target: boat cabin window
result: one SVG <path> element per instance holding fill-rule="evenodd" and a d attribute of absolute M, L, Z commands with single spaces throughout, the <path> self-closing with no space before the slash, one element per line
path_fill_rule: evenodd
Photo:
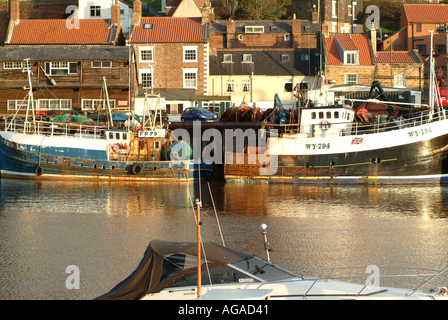
<path fill-rule="evenodd" d="M 316 112 L 312 112 L 311 115 L 311 119 L 316 119 Z"/>
<path fill-rule="evenodd" d="M 293 277 L 297 277 L 297 275 L 285 271 L 269 263 L 258 258 L 254 257 L 254 258 L 245 260 L 232 264 L 232 265 L 245 272 L 247 272 L 261 279 L 269 282 L 274 281 L 289 279 Z"/>
<path fill-rule="evenodd" d="M 339 113 L 340 112 L 336 111 L 334 113 L 334 118 L 337 119 L 339 118 Z"/>
<path fill-rule="evenodd" d="M 319 119 L 324 119 L 324 112 L 319 112 Z"/>

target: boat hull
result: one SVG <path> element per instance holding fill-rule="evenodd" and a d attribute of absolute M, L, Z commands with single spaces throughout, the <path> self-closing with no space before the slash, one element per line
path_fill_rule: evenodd
<path fill-rule="evenodd" d="M 283 143 L 279 137 L 278 167 L 271 175 L 261 174 L 261 168 L 269 166 L 259 162 L 249 165 L 249 155 L 243 155 L 244 163 L 238 164 L 236 154 L 226 155 L 225 175 L 226 181 L 263 181 L 271 183 L 311 183 L 334 184 L 399 184 L 422 183 L 439 184 L 448 182 L 448 134 L 446 129 L 447 121 L 442 121 L 437 123 L 429 124 L 416 129 L 398 130 L 388 133 L 329 138 L 325 139 L 315 138 L 297 138 L 293 147 L 285 148 L 290 142 Z"/>
<path fill-rule="evenodd" d="M 188 181 L 202 178 L 206 179 L 212 177 L 212 166 L 204 163 L 197 164 L 192 161 L 186 161 L 177 164 L 170 161 L 110 161 L 101 150 L 101 142 L 93 143 L 94 147 L 73 148 L 50 145 L 45 147 L 43 142 L 46 136 L 40 135 L 30 136 L 11 133 L 2 133 L 0 135 L 0 170 L 2 178 L 49 179 L 71 179 L 118 180 L 151 181 Z M 40 140 L 40 145 L 31 141 Z M 89 139 L 85 139 L 88 143 L 92 143 Z M 71 140 L 67 140 L 68 145 Z"/>

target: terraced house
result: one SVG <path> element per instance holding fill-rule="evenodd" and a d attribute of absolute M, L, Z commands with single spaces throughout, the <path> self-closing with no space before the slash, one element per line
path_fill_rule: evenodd
<path fill-rule="evenodd" d="M 144 97 L 145 93 L 159 93 L 164 102 L 168 107 L 170 113 L 181 113 L 186 107 L 191 106 L 194 101 L 201 99 L 208 94 L 208 66 L 209 46 L 207 38 L 207 21 L 202 18 L 162 17 L 142 17 L 141 2 L 138 0 L 134 2 L 133 21 L 128 42 L 134 49 L 136 57 L 136 87 L 138 91 L 136 99 L 136 108 L 143 109 Z"/>
<path fill-rule="evenodd" d="M 131 48 L 119 45 L 124 43 L 121 27 L 118 4 L 112 5 L 112 19 L 82 19 L 75 21 L 64 19 L 19 19 L 19 0 L 11 0 L 10 21 L 4 47 L 0 47 L 0 70 L 2 82 L 0 89 L 0 114 L 13 114 L 18 110 L 26 111 L 22 103 L 26 93 L 23 87 L 28 85 L 28 76 L 22 69 L 30 67 L 33 73 L 32 82 L 34 90 L 35 109 L 43 115 L 51 110 L 69 111 L 71 108 L 79 111 L 92 111 L 98 108 L 104 108 L 104 99 L 106 87 L 112 107 L 129 107 L 131 101 L 129 80 L 132 70 L 129 65 Z"/>

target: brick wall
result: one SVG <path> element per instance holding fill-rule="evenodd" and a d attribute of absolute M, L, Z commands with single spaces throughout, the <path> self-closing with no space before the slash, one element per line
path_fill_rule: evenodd
<path fill-rule="evenodd" d="M 435 52 L 435 59 L 438 64 L 446 71 L 446 61 L 444 58 L 446 55 L 448 47 L 447 33 L 440 31 L 436 31 L 436 24 L 421 24 L 421 31 L 417 31 L 417 23 L 413 26 L 409 23 L 407 30 L 408 46 L 408 50 L 417 49 L 419 45 L 426 45 L 426 53 L 420 53 L 425 60 L 429 55 L 430 49 L 430 35 L 429 30 L 434 30 L 433 36 L 434 49 L 435 51 L 437 45 L 445 45 L 445 53 L 439 54 Z M 413 49 L 412 27 L 414 27 L 414 39 L 424 39 L 420 41 L 414 41 L 414 47 Z M 445 25 L 448 30 L 448 22 Z"/>
<path fill-rule="evenodd" d="M 353 67 L 341 66 L 326 66 L 326 80 L 332 80 L 336 81 L 336 85 L 346 84 L 345 77 L 345 73 L 353 73 L 357 74 L 357 83 L 360 84 L 371 85 L 374 80 L 374 75 L 375 71 L 374 66 L 365 67 L 357 66 Z"/>
<path fill-rule="evenodd" d="M 375 80 L 379 80 L 383 87 L 393 87 L 393 77 L 395 73 L 405 73 L 405 85 L 407 89 L 422 90 L 423 88 L 423 72 L 423 68 L 421 64 L 415 63 L 411 65 L 407 63 L 393 63 L 391 68 L 391 63 L 376 63 L 375 70 Z"/>
<path fill-rule="evenodd" d="M 153 84 L 154 88 L 167 89 L 183 89 L 183 69 L 197 69 L 197 84 L 196 95 L 205 95 L 207 92 L 207 78 L 205 64 L 208 64 L 208 51 L 206 55 L 207 45 L 203 43 L 156 43 L 150 45 L 154 46 L 154 62 L 155 62 L 153 78 Z M 197 62 L 183 62 L 183 46 L 197 46 Z M 138 69 L 150 69 L 149 63 L 140 63 L 140 56 L 139 47 L 145 47 L 145 44 L 138 44 L 135 50 Z M 139 83 L 139 90 L 143 89 L 141 83 Z"/>

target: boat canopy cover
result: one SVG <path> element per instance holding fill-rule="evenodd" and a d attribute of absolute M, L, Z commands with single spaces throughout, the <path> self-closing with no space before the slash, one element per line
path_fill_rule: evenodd
<path fill-rule="evenodd" d="M 150 242 L 138 266 L 128 277 L 113 288 L 110 292 L 95 299 L 96 300 L 137 300 L 150 293 L 157 293 L 172 283 L 186 275 L 192 274 L 197 272 L 197 244 L 193 243 L 171 242 L 155 240 Z M 204 257 L 204 250 L 207 263 L 210 268 L 237 262 L 254 257 L 249 255 L 224 247 L 214 243 L 205 243 L 203 247 L 202 256 L 202 270 L 206 269 Z"/>

